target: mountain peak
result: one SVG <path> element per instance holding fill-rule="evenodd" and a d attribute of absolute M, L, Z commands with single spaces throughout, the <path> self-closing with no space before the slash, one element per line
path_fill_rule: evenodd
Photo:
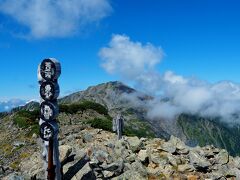
<path fill-rule="evenodd" d="M 119 81 L 109 81 L 111 82 L 102 83 L 95 86 L 91 86 L 85 91 L 91 90 L 106 89 L 117 91 L 119 93 L 132 93 L 136 92 L 136 90 L 123 83 Z"/>
<path fill-rule="evenodd" d="M 86 90 L 74 93 L 61 99 L 59 103 L 77 103 L 81 101 L 88 100 L 93 101 L 95 102 L 103 105 L 109 109 L 115 108 L 121 104 L 122 100 L 122 95 L 127 94 L 129 94 L 137 92 L 136 90 L 130 87 L 119 81 L 109 81 L 111 82 L 102 83 L 95 86 L 91 86 L 86 89 Z"/>

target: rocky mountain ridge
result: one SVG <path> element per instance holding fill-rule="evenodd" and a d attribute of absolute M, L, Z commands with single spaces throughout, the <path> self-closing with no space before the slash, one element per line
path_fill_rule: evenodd
<path fill-rule="evenodd" d="M 77 92 L 64 97 L 59 100 L 59 104 L 68 104 L 79 103 L 83 101 L 92 101 L 100 104 L 107 108 L 110 116 L 115 117 L 119 112 L 125 117 L 127 126 L 132 126 L 136 129 L 138 129 L 138 122 L 142 123 L 143 122 L 147 125 L 149 130 L 154 133 L 156 137 L 160 137 L 165 139 L 169 139 L 171 135 L 178 137 L 188 145 L 193 146 L 198 145 L 202 146 L 212 144 L 218 147 L 227 149 L 232 155 L 240 155 L 240 147 L 238 141 L 240 138 L 240 128 L 232 127 L 222 122 L 217 118 L 206 118 L 197 115 L 185 114 L 187 115 L 182 114 L 174 119 L 170 121 L 163 119 L 156 118 L 151 120 L 147 116 L 148 109 L 147 105 L 154 97 L 142 93 L 118 81 L 112 81 L 114 82 L 109 82 L 90 87 L 83 91 Z M 32 102 L 23 107 L 23 108 L 31 110 L 39 106 L 38 103 Z M 163 101 L 169 101 L 169 99 L 163 99 Z M 20 110 L 18 108 L 14 110 Z"/>
<path fill-rule="evenodd" d="M 181 131 L 190 139 L 193 137 L 198 138 L 199 142 L 191 145 L 195 147 L 186 146 L 184 141 L 174 136 L 170 136 L 169 140 L 153 137 L 151 129 L 152 124 L 138 116 L 140 111 L 144 116 L 144 110 L 138 109 L 136 114 L 131 100 L 121 99 L 122 95 L 127 98 L 129 94 L 125 93 L 125 85 L 118 82 L 113 82 L 102 84 L 97 87 L 90 87 L 88 92 L 83 91 L 84 95 L 76 95 L 80 98 L 70 96 L 60 100 L 60 113 L 58 119 L 60 126 L 60 137 L 61 161 L 68 157 L 74 156 L 74 161 L 64 166 L 64 175 L 65 179 L 192 179 L 239 179 L 240 158 L 229 155 L 232 150 L 238 150 L 237 146 L 231 144 L 238 144 L 238 129 L 231 131 L 224 127 L 210 120 L 187 115 L 180 116 L 180 121 L 176 121 L 176 125 L 179 125 Z M 5 179 L 17 178 L 26 179 L 34 178 L 43 179 L 44 176 L 42 167 L 40 138 L 37 134 L 39 129 L 38 124 L 39 108 L 37 103 L 32 102 L 24 107 L 15 109 L 10 113 L 1 113 L 0 120 L 1 125 L 0 130 L 0 178 Z M 116 141 L 116 135 L 111 132 L 112 127 L 111 122 L 112 116 L 119 111 L 126 117 L 124 137 L 121 141 Z M 127 88 L 126 92 L 132 93 L 144 102 L 152 99 L 152 97 L 142 94 L 142 96 L 134 90 Z M 223 149 L 212 146 L 214 143 L 221 147 L 228 147 L 229 152 Z M 103 103 L 103 105 L 96 103 L 97 98 L 99 103 Z M 167 127 L 160 124 L 163 129 Z M 111 105 L 112 100 L 116 104 Z M 96 91 L 99 96 L 95 97 Z M 107 109 L 108 105 L 113 108 Z M 199 144 L 203 147 L 194 146 Z M 75 103 L 70 99 L 75 99 Z M 133 109 L 129 113 L 129 108 Z M 131 119 L 134 117 L 140 119 Z M 111 96 L 116 97 L 111 99 Z M 155 121 L 155 126 L 158 127 Z"/>
<path fill-rule="evenodd" d="M 74 156 L 74 160 L 63 167 L 64 179 L 74 179 L 78 180 L 83 179 L 109 179 L 118 180 L 127 179 L 131 180 L 164 179 L 186 179 L 190 180 L 205 179 L 240 179 L 240 158 L 230 156 L 226 150 L 216 148 L 212 146 L 199 147 L 199 146 L 193 148 L 187 146 L 179 139 L 173 136 L 168 141 L 158 138 L 153 138 L 149 139 L 145 138 L 131 137 L 124 136 L 123 139 L 118 141 L 115 134 L 99 129 L 94 129 L 90 127 L 83 127 L 79 125 L 63 126 L 60 136 L 60 156 L 62 161 L 68 157 Z M 18 172 L 14 172 L 2 178 L 5 179 L 11 178 L 28 179 L 32 178 L 39 179 L 44 179 L 44 170 L 42 164 L 40 148 L 35 153 L 20 163 Z M 39 141 L 37 137 L 34 137 L 35 141 Z"/>

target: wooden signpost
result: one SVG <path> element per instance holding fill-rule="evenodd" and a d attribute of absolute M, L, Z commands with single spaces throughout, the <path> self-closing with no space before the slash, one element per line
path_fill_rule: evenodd
<path fill-rule="evenodd" d="M 44 59 L 41 63 L 38 68 L 38 79 L 40 86 L 40 98 L 41 96 L 40 103 L 40 122 L 39 120 L 40 128 L 40 136 L 43 141 L 43 155 L 46 171 L 46 178 L 49 180 L 56 180 L 54 179 L 61 180 L 61 171 L 60 173 L 61 167 L 59 157 L 58 142 L 58 138 L 57 140 L 59 128 L 56 119 L 58 115 L 58 108 L 57 99 L 59 95 L 60 89 L 59 91 L 59 86 L 57 81 L 61 73 L 61 65 L 57 60 L 52 58 L 47 58 L 49 59 Z"/>
<path fill-rule="evenodd" d="M 113 131 L 117 133 L 118 139 L 118 140 L 122 139 L 123 130 L 124 126 L 124 120 L 122 115 L 119 114 L 115 117 L 117 118 L 114 118 L 112 123 L 113 125 L 112 130 L 113 128 Z"/>

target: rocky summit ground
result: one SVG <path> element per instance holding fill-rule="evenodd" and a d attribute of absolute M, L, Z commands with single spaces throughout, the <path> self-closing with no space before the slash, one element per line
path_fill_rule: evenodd
<path fill-rule="evenodd" d="M 158 138 L 150 138 L 152 139 L 124 136 L 122 140 L 117 140 L 117 136 L 113 133 L 99 129 L 95 129 L 90 127 L 79 125 L 66 125 L 61 127 L 61 132 L 59 137 L 60 147 L 60 157 L 62 161 L 68 157 L 74 157 L 74 161 L 67 164 L 63 167 L 64 179 L 73 179 L 77 180 L 84 179 L 88 180 L 95 179 L 111 179 L 115 180 L 122 179 L 136 180 L 155 179 L 172 179 L 176 180 L 185 179 L 191 180 L 204 179 L 240 179 L 240 158 L 230 156 L 226 150 L 216 148 L 212 146 L 198 147 L 188 147 L 179 139 L 173 136 L 168 141 Z M 35 149 L 31 155 L 20 162 L 18 172 L 5 167 L 0 167 L 0 176 L 4 179 L 44 179 L 44 171 L 41 156 L 41 148 L 36 146 Z M 40 139 L 34 134 L 32 140 L 39 143 Z"/>

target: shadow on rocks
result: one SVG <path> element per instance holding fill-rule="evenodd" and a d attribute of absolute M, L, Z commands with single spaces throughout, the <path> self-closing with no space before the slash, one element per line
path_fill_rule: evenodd
<path fill-rule="evenodd" d="M 69 168 L 67 172 L 63 175 L 63 179 L 66 180 L 70 180 L 85 166 L 89 161 L 89 159 L 85 156 L 83 157 L 79 160 L 79 161 Z M 86 174 L 80 179 L 83 180 L 95 180 L 96 178 L 93 172 L 90 172 Z"/>

